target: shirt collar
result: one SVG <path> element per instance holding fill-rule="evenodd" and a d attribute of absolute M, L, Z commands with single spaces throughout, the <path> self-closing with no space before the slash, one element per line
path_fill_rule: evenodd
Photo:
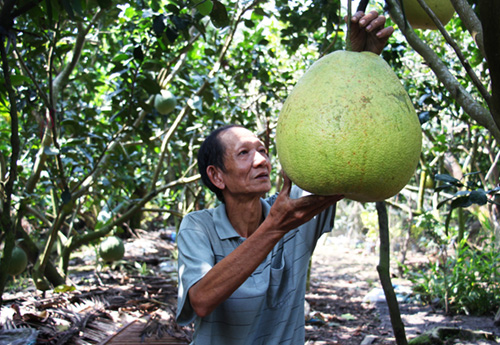
<path fill-rule="evenodd" d="M 221 204 L 215 208 L 214 216 L 215 228 L 218 235 L 221 240 L 233 238 L 239 238 L 241 237 L 236 231 L 231 224 L 227 216 L 226 211 L 225 204 Z M 267 216 L 271 207 L 265 200 L 261 198 L 261 203 L 264 217 L 268 217 Z"/>

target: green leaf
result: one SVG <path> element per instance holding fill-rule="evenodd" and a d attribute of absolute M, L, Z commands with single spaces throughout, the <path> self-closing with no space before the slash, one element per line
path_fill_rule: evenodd
<path fill-rule="evenodd" d="M 201 112 L 202 112 L 202 98 L 196 96 L 188 101 L 188 105 L 193 109 L 195 109 Z"/>
<path fill-rule="evenodd" d="M 342 313 L 341 318 L 345 320 L 350 321 L 356 320 L 356 317 L 349 313 L 345 313 L 347 314 L 343 314 Z"/>
<path fill-rule="evenodd" d="M 255 21 L 261 21 L 265 15 L 266 16 L 267 16 L 265 12 L 262 8 L 255 8 L 252 13 L 251 15 L 251 19 Z"/>
<path fill-rule="evenodd" d="M 451 203 L 451 207 L 452 209 L 460 207 L 464 208 L 465 207 L 471 206 L 472 204 L 470 197 L 471 192 L 469 191 L 458 191 L 454 196 L 454 198 Z"/>
<path fill-rule="evenodd" d="M 248 19 L 244 20 L 244 23 L 247 28 L 254 28 L 256 26 L 254 22 L 255 21 L 249 20 L 251 19 Z"/>
<path fill-rule="evenodd" d="M 210 0 L 196 0 L 196 4 L 195 6 L 199 13 L 203 15 L 204 16 L 209 15 L 212 11 L 214 7 L 214 3 Z"/>
<path fill-rule="evenodd" d="M 71 0 L 72 7 L 74 11 L 78 16 L 82 17 L 84 16 L 81 1 L 79 0 Z"/>
<path fill-rule="evenodd" d="M 120 62 L 128 59 L 129 57 L 128 55 L 124 53 L 121 53 L 114 56 L 111 61 L 114 63 Z"/>
<path fill-rule="evenodd" d="M 458 186 L 463 186 L 463 184 L 457 179 L 449 175 L 445 174 L 436 174 L 434 178 L 437 181 L 441 181 L 446 182 L 453 185 Z"/>
<path fill-rule="evenodd" d="M 228 25 L 229 25 L 229 19 L 227 11 L 225 6 L 217 0 L 213 0 L 213 8 L 210 14 L 210 17 L 212 22 L 214 26 L 218 28 L 222 28 Z"/>
<path fill-rule="evenodd" d="M 11 79 L 12 86 L 16 87 L 19 86 L 26 84 L 32 84 L 32 80 L 28 77 L 23 75 L 13 75 L 12 74 Z"/>
<path fill-rule="evenodd" d="M 160 37 L 163 33 L 166 27 L 164 20 L 164 15 L 162 14 L 163 15 L 155 16 L 153 19 L 153 25 L 152 23 L 153 32 L 154 32 L 156 36 Z"/>
<path fill-rule="evenodd" d="M 134 59 L 140 63 L 144 60 L 144 54 L 141 46 L 136 46 L 133 51 L 133 53 Z"/>
<path fill-rule="evenodd" d="M 480 189 L 472 191 L 471 190 L 470 197 L 470 201 L 475 204 L 481 205 L 485 205 L 487 203 L 488 199 L 485 191 Z"/>
<path fill-rule="evenodd" d="M 58 285 L 60 286 L 56 286 L 53 291 L 55 292 L 53 293 L 64 293 L 74 291 L 77 289 L 73 286 L 65 285 Z"/>
<path fill-rule="evenodd" d="M 62 1 L 63 6 L 66 12 L 71 20 L 75 20 L 75 17 L 72 5 L 70 1 Z"/>
<path fill-rule="evenodd" d="M 180 13 L 180 8 L 173 4 L 168 4 L 166 7 L 167 10 L 173 14 L 177 15 L 178 14 Z"/>
<path fill-rule="evenodd" d="M 500 192 L 500 186 L 499 186 L 495 187 L 495 188 L 488 191 L 487 194 L 495 195 L 496 194 L 499 192 Z"/>
<path fill-rule="evenodd" d="M 165 33 L 167 38 L 170 41 L 168 42 L 174 43 L 178 36 L 179 36 L 179 32 L 171 27 L 172 26 L 168 26 Z"/>
<path fill-rule="evenodd" d="M 71 202 L 72 198 L 71 192 L 67 188 L 62 192 L 61 197 L 61 199 L 63 203 L 63 204 L 67 204 Z"/>

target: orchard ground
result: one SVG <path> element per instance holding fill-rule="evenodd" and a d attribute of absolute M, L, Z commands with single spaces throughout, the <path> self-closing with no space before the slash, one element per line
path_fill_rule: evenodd
<path fill-rule="evenodd" d="M 307 316 L 306 335 L 306 344 L 337 344 L 341 345 L 380 344 L 396 344 L 393 334 L 389 313 L 378 276 L 377 267 L 379 260 L 375 245 L 357 245 L 346 238 L 329 236 L 322 239 L 318 244 L 313 256 L 310 292 L 305 296 L 310 308 Z M 398 297 L 401 317 L 405 325 L 406 335 L 409 340 L 426 331 L 439 327 L 450 327 L 478 331 L 482 331 L 496 335 L 500 335 L 500 328 L 493 324 L 494 316 L 477 317 L 464 315 L 447 316 L 443 312 L 415 302 L 411 297 L 411 283 L 404 279 L 395 278 L 394 273 L 397 273 L 397 254 L 393 254 L 391 261 L 392 282 Z M 407 254 L 406 264 L 418 264 L 430 259 L 424 255 L 412 252 Z M 482 340 L 470 341 L 454 340 L 452 344 L 496 344 L 496 341 Z"/>

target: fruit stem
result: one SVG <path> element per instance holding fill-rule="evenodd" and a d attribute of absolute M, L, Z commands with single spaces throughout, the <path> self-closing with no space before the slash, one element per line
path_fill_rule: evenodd
<path fill-rule="evenodd" d="M 351 42 L 351 19 L 352 15 L 351 10 L 352 12 L 352 6 L 351 1 L 353 0 L 348 0 L 347 3 L 347 26 L 346 45 L 346 50 L 348 51 L 352 51 Z"/>

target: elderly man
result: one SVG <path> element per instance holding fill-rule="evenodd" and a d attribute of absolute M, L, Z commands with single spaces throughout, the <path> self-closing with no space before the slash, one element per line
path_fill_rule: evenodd
<path fill-rule="evenodd" d="M 304 300 L 308 263 L 317 241 L 322 234 L 332 230 L 336 202 L 341 199 L 340 195 L 327 196 L 305 195 L 285 176 L 283 188 L 279 194 L 263 199 L 271 188 L 270 174 L 271 166 L 266 147 L 252 132 L 238 125 L 228 125 L 215 130 L 205 139 L 198 154 L 198 165 L 204 184 L 214 192 L 222 204 L 215 208 L 190 213 L 182 221 L 178 236 L 179 262 L 179 292 L 177 320 L 180 325 L 195 321 L 195 330 L 193 344 L 238 345 L 304 344 L 305 337 Z M 392 27 L 385 27 L 385 18 L 374 12 L 366 14 L 359 12 L 352 17 L 352 48 L 359 51 L 368 50 L 379 54 L 393 31 Z"/>

